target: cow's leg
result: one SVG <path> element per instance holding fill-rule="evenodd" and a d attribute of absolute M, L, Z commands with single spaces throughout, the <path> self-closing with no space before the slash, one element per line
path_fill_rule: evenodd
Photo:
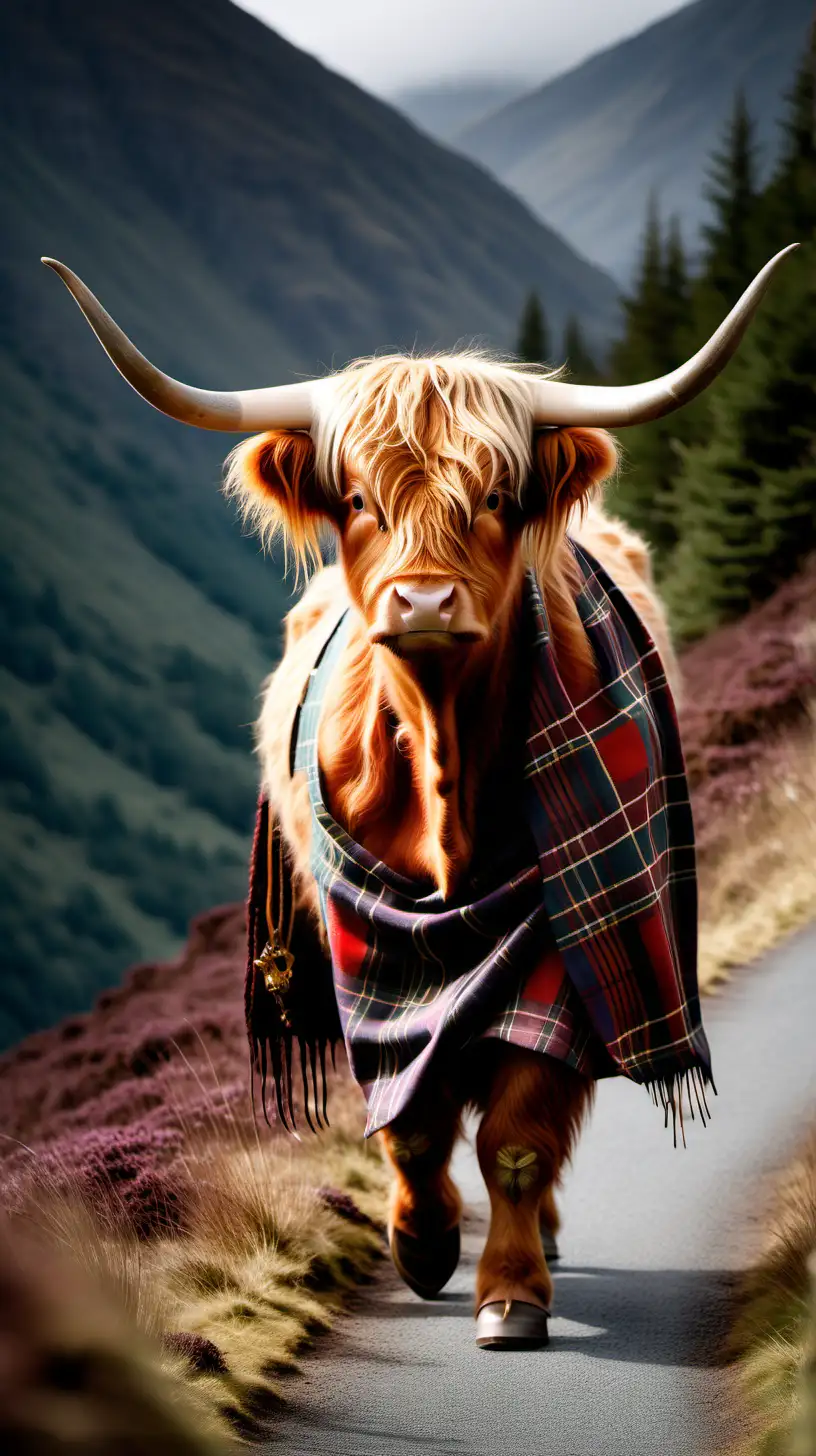
<path fill-rule="evenodd" d="M 423 1297 L 432 1298 L 443 1288 L 454 1272 L 459 1258 L 459 1225 L 462 1201 L 449 1172 L 449 1160 L 460 1129 L 461 1102 L 450 1085 L 438 1083 L 416 1096 L 404 1113 L 382 1132 L 385 1149 L 394 1172 L 389 1223 L 389 1242 L 395 1267 L 408 1285 Z"/>
<path fill-rule="evenodd" d="M 560 1218 L 555 1199 L 555 1187 L 551 1184 L 543 1190 L 539 1207 L 539 1222 L 543 1248 L 547 1262 L 551 1263 L 559 1258 L 557 1236 L 560 1229 Z"/>
<path fill-rule="evenodd" d="M 476 1306 L 479 1322 L 478 1342 L 495 1347 L 546 1343 L 546 1312 L 551 1306 L 553 1287 L 542 1246 L 540 1215 L 555 1215 L 553 1188 L 568 1157 L 591 1094 L 591 1083 L 558 1061 L 501 1043 L 492 1056 L 492 1071 L 484 1096 L 485 1111 L 477 1137 L 477 1153 L 490 1198 L 491 1218 L 487 1242 L 477 1272 Z"/>

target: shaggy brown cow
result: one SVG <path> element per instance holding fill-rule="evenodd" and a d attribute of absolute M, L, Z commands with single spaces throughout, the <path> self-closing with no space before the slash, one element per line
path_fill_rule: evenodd
<path fill-rule="evenodd" d="M 598 489 L 616 466 L 616 447 L 604 428 L 663 415 L 703 389 L 731 355 L 778 261 L 771 261 L 703 351 L 668 378 L 624 389 L 584 388 L 474 355 L 375 358 L 312 384 L 222 396 L 180 385 L 147 364 L 71 271 L 54 263 L 123 375 L 151 402 L 174 416 L 205 427 L 265 431 L 232 452 L 227 485 L 264 533 L 280 530 L 298 562 L 319 568 L 288 620 L 285 657 L 267 684 L 258 734 L 264 799 L 287 848 L 299 907 L 309 907 L 329 946 L 351 1063 L 369 1102 L 369 1131 L 381 1131 L 395 1175 L 390 1234 L 394 1262 L 412 1289 L 431 1297 L 447 1282 L 458 1260 L 460 1201 L 447 1169 L 465 1103 L 482 1110 L 476 1150 L 491 1202 L 491 1225 L 477 1277 L 478 1340 L 491 1347 L 545 1343 L 553 1287 L 541 1241 L 558 1227 L 553 1193 L 598 1076 L 621 1070 L 657 1087 L 675 1114 L 690 1067 L 709 1073 L 693 978 L 671 920 L 680 904 L 666 888 L 665 860 L 685 825 L 683 793 L 665 818 L 660 786 L 683 775 L 669 760 L 674 719 L 647 627 L 670 674 L 674 667 L 665 618 L 652 586 L 645 543 L 601 511 Z M 539 771 L 529 760 L 533 622 L 564 712 L 538 724 L 538 737 L 555 744 L 560 723 L 578 713 L 592 773 L 615 785 L 615 847 L 621 836 L 643 855 L 649 907 L 632 969 L 633 943 L 616 927 L 619 997 L 636 981 L 642 1023 L 665 1021 L 668 1048 L 684 1048 L 676 1060 L 656 1061 L 632 1010 L 602 1035 L 603 1013 L 587 1015 L 563 968 L 570 944 L 537 916 L 547 856 L 530 864 L 525 782 Z M 522 894 L 520 917 L 493 929 L 491 955 L 446 969 L 432 936 L 478 934 Z M 573 803 L 563 821 L 597 845 L 610 815 L 587 823 Z M 320 569 L 320 536 L 327 529 L 337 537 L 339 564 Z M 299 707 L 321 678 L 313 731 L 298 723 Z M 617 679 L 636 684 L 629 708 L 609 715 Z M 642 918 L 642 904 L 629 896 L 609 919 Z M 544 781 L 578 800 L 582 785 L 561 774 Z M 614 717 L 625 719 L 612 754 L 602 739 Z M 350 877 L 336 902 L 329 891 L 347 859 Z M 664 1001 L 654 1010 L 643 984 L 650 974 Z M 693 880 L 693 859 L 671 872 L 677 882 Z M 567 734 L 553 760 L 576 755 Z M 284 928 L 270 923 L 270 957 Z M 397 980 L 376 979 L 388 958 Z M 317 863 L 329 840 L 328 879 Z M 645 643 L 632 657 L 629 629 Z M 414 952 L 421 974 L 405 981 Z M 669 849 L 654 846 L 669 823 Z M 496 884 L 490 872 L 512 852 Z M 445 1011 L 421 1022 L 437 1002 Z"/>

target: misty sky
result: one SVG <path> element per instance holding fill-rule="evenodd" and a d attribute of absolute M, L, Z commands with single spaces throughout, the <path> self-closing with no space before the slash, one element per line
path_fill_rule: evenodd
<path fill-rule="evenodd" d="M 374 93 L 386 96 L 403 86 L 455 76 L 506 76 L 541 82 L 617 40 L 682 7 L 684 0 L 238 0 L 242 7 L 260 16 L 289 40 Z"/>

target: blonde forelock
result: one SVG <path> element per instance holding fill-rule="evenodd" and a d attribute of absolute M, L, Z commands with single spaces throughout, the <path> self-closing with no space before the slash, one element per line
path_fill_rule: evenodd
<path fill-rule="evenodd" d="M 518 495 L 530 470 L 533 419 L 530 389 L 522 369 L 472 352 L 448 356 L 420 357 L 393 355 L 359 361 L 335 376 L 334 387 L 314 431 L 318 474 L 325 492 L 341 492 L 344 466 L 350 459 L 360 460 L 381 507 L 393 506 L 418 483 L 432 478 L 437 498 L 469 519 L 473 501 L 468 486 L 478 489 L 501 481 Z"/>

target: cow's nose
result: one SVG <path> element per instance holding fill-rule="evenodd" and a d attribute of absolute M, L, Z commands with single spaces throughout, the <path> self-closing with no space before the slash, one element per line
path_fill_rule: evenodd
<path fill-rule="evenodd" d="M 454 583 L 447 581 L 425 584 L 413 584 L 401 583 L 395 586 L 395 597 L 398 611 L 407 632 L 443 631 L 448 629 L 452 620 L 456 603 L 456 589 Z"/>

